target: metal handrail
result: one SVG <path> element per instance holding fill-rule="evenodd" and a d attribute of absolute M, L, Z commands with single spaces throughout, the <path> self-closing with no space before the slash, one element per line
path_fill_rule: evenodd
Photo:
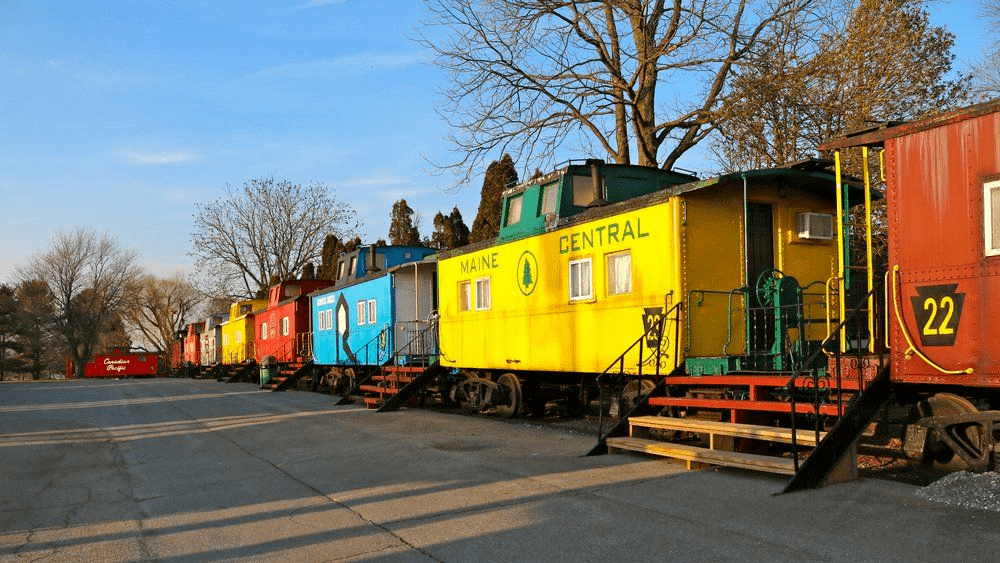
<path fill-rule="evenodd" d="M 867 305 L 876 292 L 881 291 L 880 280 L 856 306 L 848 311 L 844 318 L 830 333 L 802 366 L 810 366 L 822 355 L 834 357 L 837 365 L 836 374 L 836 389 L 840 389 L 843 383 L 840 365 L 841 353 L 839 344 L 832 351 L 827 348 L 838 339 L 842 329 L 846 328 L 851 321 L 859 324 L 862 319 L 862 313 L 866 312 L 870 315 L 875 315 L 878 311 L 869 309 Z M 819 377 L 819 370 L 802 368 L 793 373 L 789 380 L 783 388 L 789 394 L 791 411 L 790 424 L 794 470 L 798 472 L 799 464 L 798 456 L 794 454 L 797 450 L 797 433 L 795 424 L 796 404 L 795 381 L 804 376 L 813 378 L 813 408 L 816 415 L 815 434 L 817 444 L 821 430 L 819 412 L 820 408 Z M 861 346 L 860 339 L 856 348 L 858 371 L 858 387 L 860 393 L 865 387 L 863 364 L 865 348 Z M 879 369 L 884 365 L 885 349 L 879 345 L 878 351 Z M 838 415 L 842 416 L 845 411 L 842 395 L 838 392 Z M 869 339 L 877 343 L 881 340 L 874 334 L 869 334 Z M 875 298 L 874 303 L 880 302 Z"/>
<path fill-rule="evenodd" d="M 661 345 L 657 346 L 655 353 L 656 354 L 654 380 L 658 380 L 660 375 L 660 362 L 662 355 L 662 340 L 664 332 L 665 324 L 676 310 L 673 320 L 675 324 L 674 346 L 675 369 L 678 361 L 680 322 L 680 312 L 683 308 L 683 302 L 678 302 L 654 323 L 635 341 L 606 368 L 596 377 L 595 382 L 601 386 L 601 404 L 599 410 L 599 420 L 598 437 L 603 437 L 605 391 L 607 386 L 606 381 L 608 375 L 616 373 L 612 371 L 618 366 L 617 376 L 621 378 L 630 375 L 625 373 L 625 358 L 639 345 L 638 373 L 633 376 L 633 380 L 643 380 L 643 367 L 646 363 L 643 359 L 643 345 L 651 334 L 655 334 Z M 637 392 L 637 403 L 642 402 L 646 397 L 642 395 L 641 383 Z"/>

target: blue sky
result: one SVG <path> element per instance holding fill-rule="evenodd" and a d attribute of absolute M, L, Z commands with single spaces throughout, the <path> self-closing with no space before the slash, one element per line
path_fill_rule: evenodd
<path fill-rule="evenodd" d="M 159 276 L 192 269 L 188 252 L 195 203 L 217 199 L 227 183 L 238 185 L 247 179 L 271 175 L 298 183 L 323 182 L 358 212 L 365 242 L 386 237 L 391 204 L 402 196 L 422 215 L 421 233 L 429 233 L 434 213 L 458 205 L 470 227 L 478 205 L 479 184 L 455 193 L 453 176 L 434 175 L 428 161 L 445 162 L 449 157 L 445 125 L 433 110 L 446 77 L 429 63 L 429 54 L 413 40 L 416 26 L 426 15 L 419 0 L 116 0 L 81 2 L 0 0 L 0 282 L 13 281 L 15 268 L 48 247 L 54 233 L 80 225 L 116 236 L 124 247 L 136 250 L 142 265 Z M 982 49 L 985 23 L 977 17 L 973 1 L 953 0 L 933 9 L 932 19 L 957 34 L 958 67 L 975 59 Z"/>

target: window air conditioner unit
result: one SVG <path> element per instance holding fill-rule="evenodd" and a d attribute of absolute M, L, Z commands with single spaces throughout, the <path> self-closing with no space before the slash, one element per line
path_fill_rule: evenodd
<path fill-rule="evenodd" d="M 830 240 L 834 238 L 834 218 L 832 214 L 814 213 L 797 213 L 798 235 L 799 239 L 818 240 Z"/>

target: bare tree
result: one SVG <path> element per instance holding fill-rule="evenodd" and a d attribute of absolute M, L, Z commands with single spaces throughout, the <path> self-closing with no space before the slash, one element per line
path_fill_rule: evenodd
<path fill-rule="evenodd" d="M 496 152 L 507 152 L 528 169 L 547 162 L 556 148 L 572 142 L 604 152 L 613 162 L 669 167 L 713 130 L 717 111 L 727 97 L 727 85 L 734 68 L 741 64 L 771 27 L 810 4 L 810 0 L 426 0 L 433 16 L 423 33 L 423 43 L 435 52 L 438 64 L 452 75 L 440 112 L 454 130 L 450 140 L 460 158 L 450 166 L 465 173 L 465 181 Z"/>
<path fill-rule="evenodd" d="M 195 287 L 180 274 L 176 274 L 170 277 L 164 278 L 148 275 L 140 277 L 130 292 L 128 304 L 124 311 L 125 321 L 130 328 L 140 334 L 144 340 L 158 350 L 165 351 L 168 355 L 167 360 L 170 361 L 171 344 L 178 331 L 182 330 L 203 299 Z"/>
<path fill-rule="evenodd" d="M 191 236 L 198 267 L 213 286 L 209 293 L 235 300 L 251 297 L 266 287 L 271 278 L 288 279 L 299 277 L 305 264 L 320 259 L 325 235 L 331 232 L 341 239 L 353 234 L 358 226 L 353 209 L 347 204 L 336 199 L 331 188 L 317 182 L 306 186 L 285 181 L 276 181 L 273 177 L 248 180 L 239 189 L 227 184 L 226 194 L 213 202 L 196 204 L 195 229 Z"/>
<path fill-rule="evenodd" d="M 982 15 L 989 23 L 988 28 L 991 41 L 984 50 L 981 60 L 972 66 L 973 84 L 973 92 L 978 98 L 989 99 L 1000 97 L 1000 0 L 981 0 Z"/>
<path fill-rule="evenodd" d="M 74 231 L 57 233 L 48 252 L 34 256 L 20 273 L 22 281 L 37 280 L 44 283 L 53 300 L 53 327 L 65 344 L 76 376 L 83 377 L 85 363 L 92 354 L 101 332 L 109 328 L 126 305 L 127 290 L 134 285 L 141 272 L 136 265 L 136 258 L 133 252 L 122 249 L 115 240 L 78 226 Z"/>
<path fill-rule="evenodd" d="M 735 71 L 731 85 L 732 92 L 720 111 L 719 129 L 712 146 L 724 169 L 731 170 L 776 166 L 813 156 L 819 144 L 839 134 L 878 123 L 911 119 L 959 105 L 967 98 L 968 78 L 961 75 L 951 78 L 954 36 L 942 28 L 931 26 L 924 0 L 833 0 L 818 4 L 773 27 L 770 34 L 762 38 L 758 48 L 746 58 L 748 63 Z"/>

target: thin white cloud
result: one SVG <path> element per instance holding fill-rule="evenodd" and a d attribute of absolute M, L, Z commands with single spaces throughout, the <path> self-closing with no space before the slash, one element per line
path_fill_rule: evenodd
<path fill-rule="evenodd" d="M 373 177 L 368 177 L 348 179 L 331 184 L 335 187 L 347 189 L 365 189 L 373 187 L 383 187 L 405 185 L 410 183 L 412 179 L 398 176 L 377 176 Z"/>
<path fill-rule="evenodd" d="M 425 62 L 427 55 L 420 51 L 412 51 L 396 53 L 358 53 L 320 60 L 285 64 L 269 67 L 256 72 L 253 76 L 264 77 L 315 76 L 335 76 L 347 74 L 355 74 L 367 71 L 391 69 L 408 66 Z"/>
<path fill-rule="evenodd" d="M 310 0 L 294 8 L 294 9 L 299 10 L 305 10 L 324 7 L 327 6 L 343 3 L 347 0 Z"/>
<path fill-rule="evenodd" d="M 132 150 L 128 150 L 124 152 L 125 159 L 132 164 L 143 165 L 156 165 L 175 164 L 194 160 L 198 157 L 194 152 L 186 150 L 171 152 L 141 152 Z"/>

